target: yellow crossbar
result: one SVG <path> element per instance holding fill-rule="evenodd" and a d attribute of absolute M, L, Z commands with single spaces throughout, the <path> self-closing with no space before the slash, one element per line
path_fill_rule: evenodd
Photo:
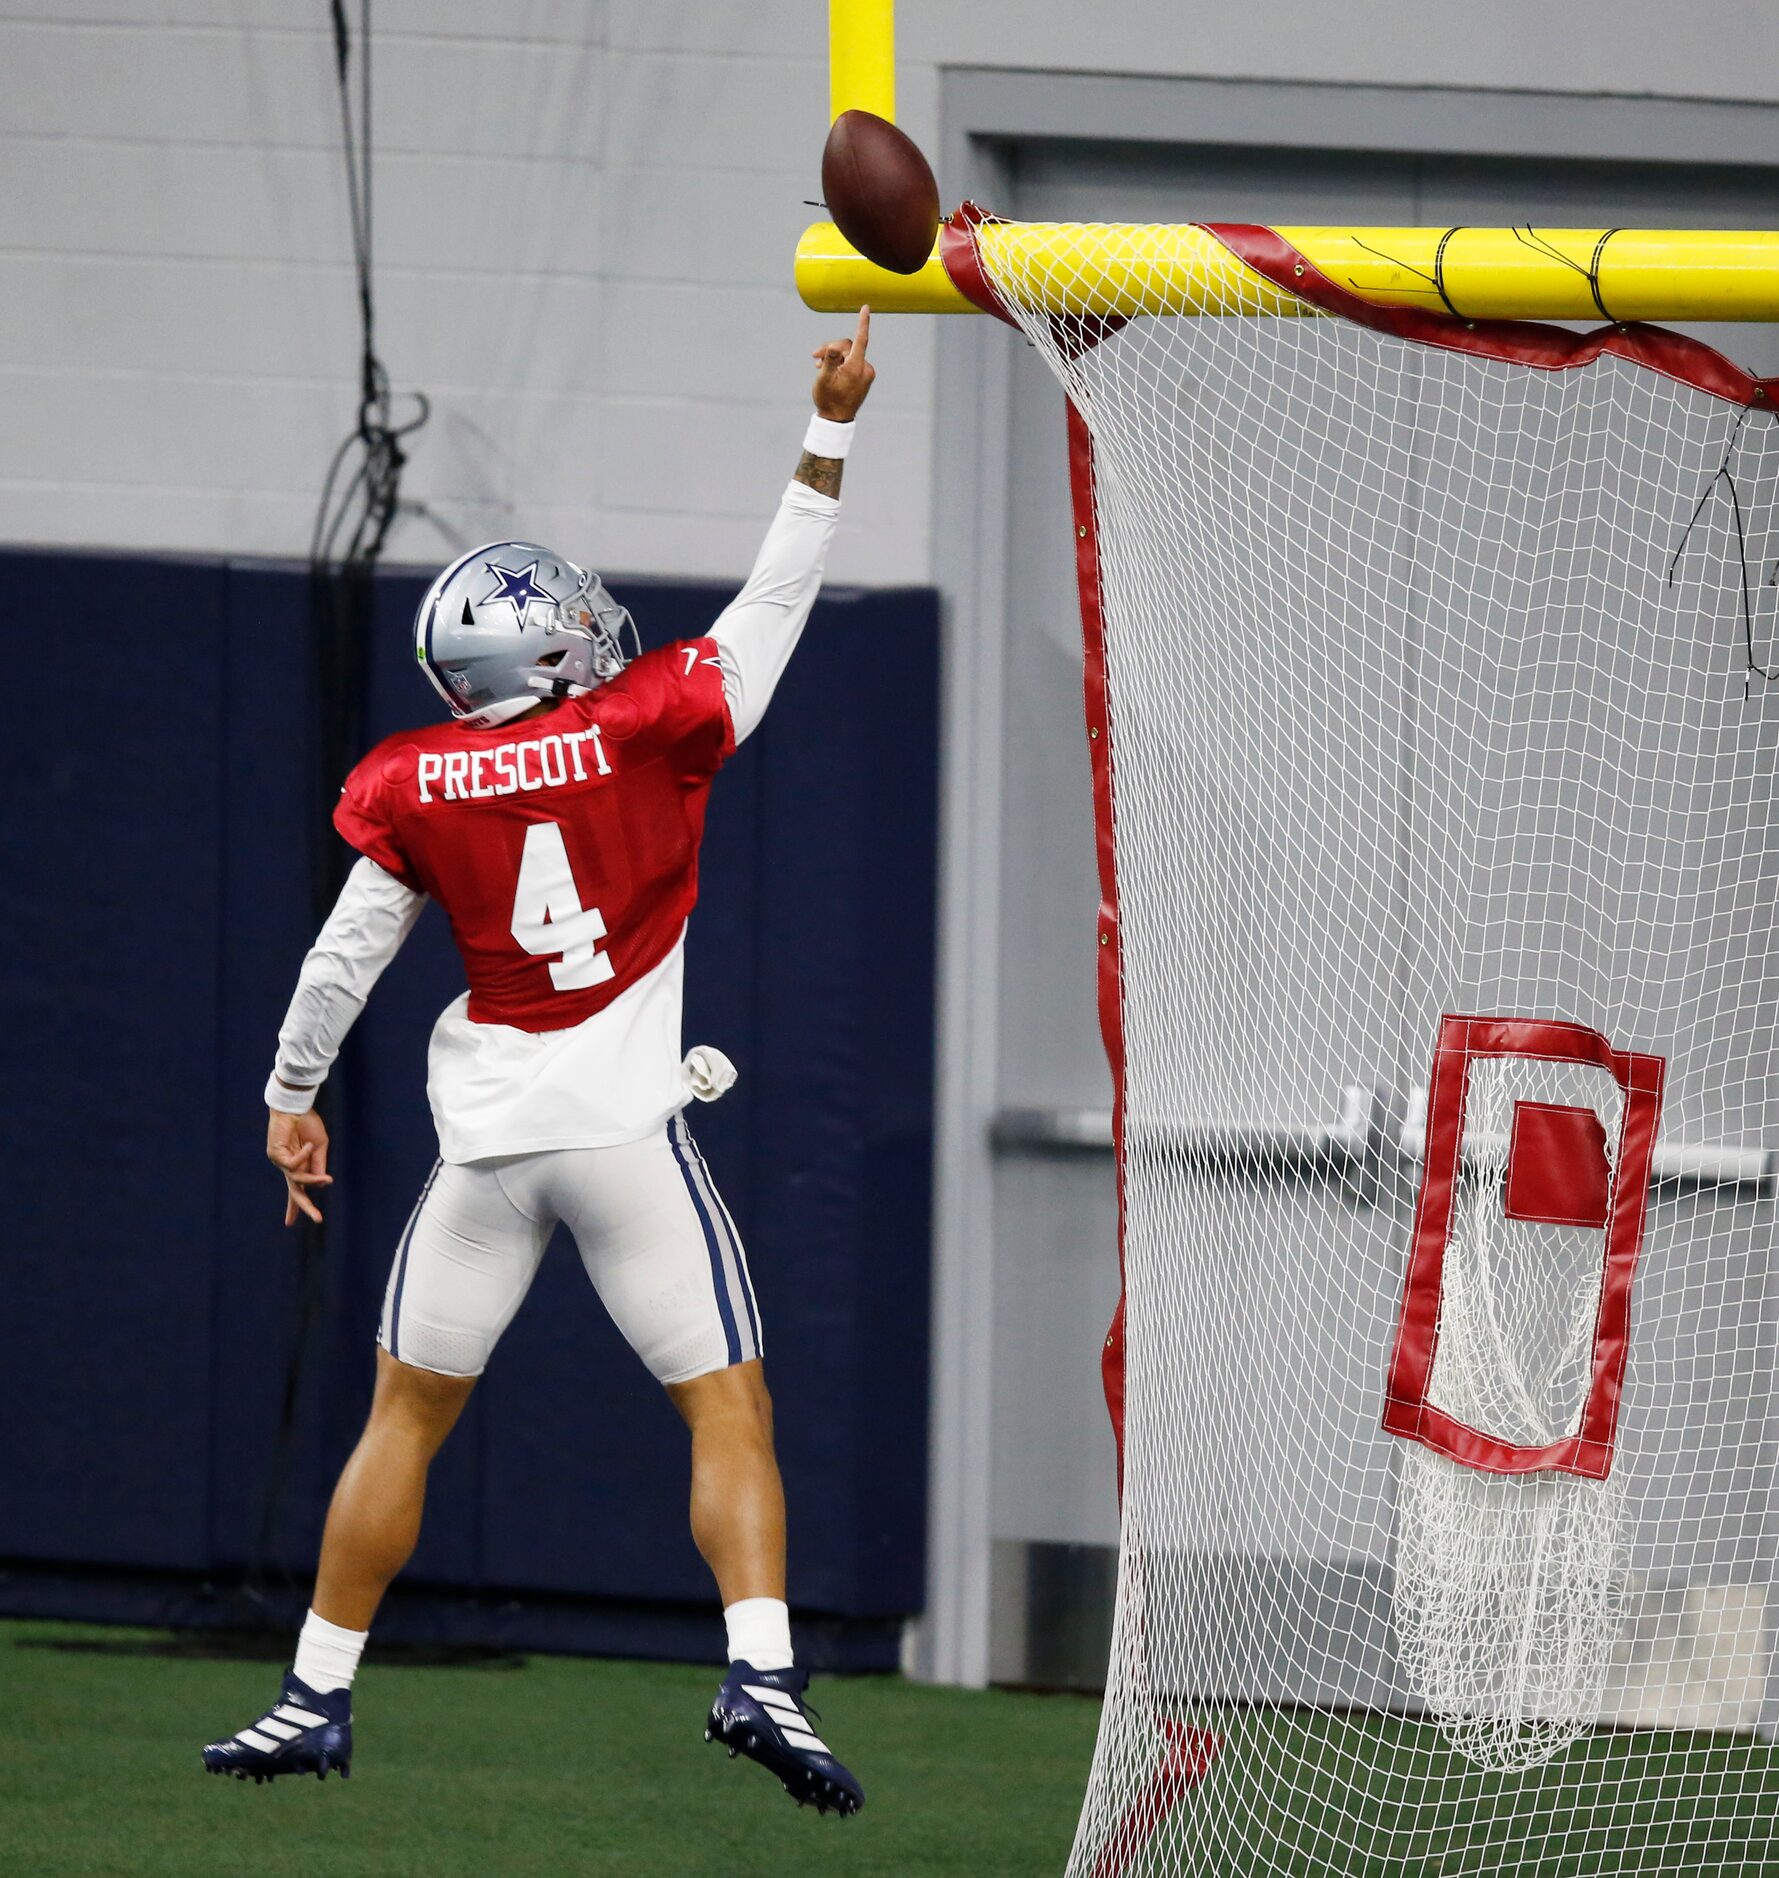
<path fill-rule="evenodd" d="M 1464 316 L 1600 321 L 1590 271 L 1610 318 L 1628 321 L 1755 321 L 1779 319 L 1779 232 L 1614 230 L 1550 229 L 1289 227 L 1276 231 L 1335 283 L 1374 305 L 1442 308 L 1447 302 Z M 1044 311 L 1063 315 L 1095 314 L 1299 312 L 1301 304 L 1262 281 L 1210 236 L 1193 225 L 983 224 L 979 236 L 997 278 L 1030 281 Z M 796 282 L 804 303 L 819 311 L 850 311 L 867 302 L 881 312 L 964 313 L 978 310 L 953 287 L 935 252 L 919 273 L 904 277 L 876 267 L 855 252 L 830 222 L 808 228 L 796 249 Z"/>

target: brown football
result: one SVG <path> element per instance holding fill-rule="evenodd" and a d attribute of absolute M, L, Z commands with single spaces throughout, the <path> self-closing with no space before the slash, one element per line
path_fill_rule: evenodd
<path fill-rule="evenodd" d="M 859 252 L 876 264 L 904 275 L 919 271 L 931 253 L 940 218 L 938 189 L 932 170 L 916 144 L 896 126 L 869 111 L 851 109 L 834 119 L 822 157 L 822 184 L 826 205 L 838 229 Z"/>

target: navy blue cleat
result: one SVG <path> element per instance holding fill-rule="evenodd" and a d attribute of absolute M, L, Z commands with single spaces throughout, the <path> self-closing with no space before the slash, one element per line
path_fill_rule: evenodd
<path fill-rule="evenodd" d="M 807 1671 L 794 1668 L 761 1671 L 744 1661 L 733 1662 L 710 1712 L 704 1738 L 727 1746 L 731 1757 L 746 1755 L 779 1777 L 787 1793 L 801 1805 L 813 1803 L 823 1815 L 831 1809 L 843 1817 L 855 1815 L 865 1803 L 860 1782 L 833 1755 L 815 1731 L 802 1699 L 809 1680 Z"/>
<path fill-rule="evenodd" d="M 261 1782 L 284 1775 L 312 1773 L 323 1780 L 331 1769 L 348 1778 L 352 1751 L 350 1690 L 319 1693 L 297 1678 L 293 1671 L 286 1675 L 279 1701 L 258 1720 L 228 1739 L 207 1745 L 201 1753 L 206 1771 Z"/>

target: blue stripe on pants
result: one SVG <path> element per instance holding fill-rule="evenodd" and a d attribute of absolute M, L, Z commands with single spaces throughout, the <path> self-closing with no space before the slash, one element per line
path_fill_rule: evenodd
<path fill-rule="evenodd" d="M 712 1217 L 704 1202 L 683 1145 L 689 1138 L 681 1121 L 676 1117 L 669 1125 L 669 1142 L 703 1231 L 710 1264 L 717 1305 L 724 1330 L 729 1363 L 733 1365 L 744 1360 L 723 1262 L 723 1257 Z"/>
<path fill-rule="evenodd" d="M 400 1360 L 398 1342 L 400 1310 L 408 1256 L 412 1238 L 422 1211 L 442 1168 L 442 1159 L 436 1160 L 407 1223 L 398 1247 L 394 1288 L 389 1309 L 389 1350 L 392 1357 Z"/>
<path fill-rule="evenodd" d="M 744 1343 L 752 1343 L 746 1354 L 757 1359 L 763 1354 L 757 1306 L 745 1257 L 738 1232 L 700 1150 L 681 1117 L 678 1122 L 700 1188 L 711 1210 L 726 1252 L 732 1262 L 735 1285 L 739 1290 L 747 1321 L 743 1329 Z"/>

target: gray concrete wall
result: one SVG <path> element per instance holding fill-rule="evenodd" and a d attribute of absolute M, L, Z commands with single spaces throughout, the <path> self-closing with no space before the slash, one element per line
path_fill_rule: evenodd
<path fill-rule="evenodd" d="M 818 1 L 531 0 L 495 9 L 456 0 L 386 0 L 375 9 L 381 346 L 396 383 L 434 396 L 435 422 L 417 441 L 406 490 L 437 518 L 400 524 L 391 551 L 418 560 L 513 526 L 562 537 L 609 568 L 699 574 L 742 572 L 796 439 L 808 347 L 825 327 L 794 299 L 788 256 L 815 194 L 826 115 L 825 10 Z M 306 0 L 6 0 L 0 11 L 0 370 L 8 395 L 0 462 L 0 539 L 287 554 L 303 550 L 325 461 L 354 416 L 355 324 L 326 9 Z M 1779 17 L 1722 0 L 1677 15 L 1651 4 L 1395 4 L 1350 10 L 1279 0 L 1238 8 L 1131 2 L 1086 16 L 1075 6 L 904 0 L 900 18 L 902 119 L 936 150 L 941 68 L 966 67 L 1723 98 L 1779 97 Z M 898 582 L 929 577 L 936 420 L 932 322 L 884 322 L 876 345 L 882 371 L 833 567 L 841 578 Z"/>
<path fill-rule="evenodd" d="M 1174 0 L 1127 0 L 1102 8 L 992 0 L 965 7 L 948 0 L 903 0 L 899 27 L 911 61 L 1039 70 L 1120 72 L 1579 93 L 1617 92 L 1728 99 L 1779 98 L 1779 18 L 1736 0 L 1709 0 L 1682 13 L 1647 0 L 1571 0 L 1556 7 L 1534 0 L 1372 0 L 1353 6 L 1316 6 L 1312 0 L 1262 0 L 1240 7 Z"/>
<path fill-rule="evenodd" d="M 606 568 L 701 575 L 743 572 L 800 442 L 811 344 L 829 327 L 795 301 L 788 258 L 818 185 L 827 73 L 819 10 L 547 0 L 489 9 L 453 0 L 387 0 L 375 10 L 376 227 L 381 351 L 397 387 L 426 390 L 436 415 L 416 441 L 405 491 L 437 517 L 402 521 L 390 552 L 418 560 L 515 528 L 559 538 Z M 0 539 L 283 555 L 304 551 L 327 458 L 355 417 L 357 322 L 327 8 L 310 0 L 10 0 L 0 21 L 0 367 L 8 392 L 0 462 Z M 926 571 L 931 332 L 907 321 L 878 340 L 883 373 L 834 565 L 842 578 L 917 581 Z"/>

